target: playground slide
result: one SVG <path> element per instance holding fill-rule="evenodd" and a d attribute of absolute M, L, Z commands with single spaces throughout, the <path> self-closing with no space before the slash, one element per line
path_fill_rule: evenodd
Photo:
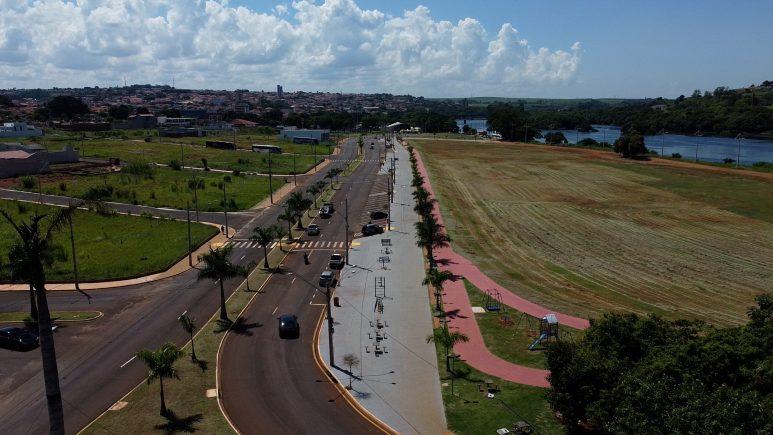
<path fill-rule="evenodd" d="M 542 333 L 533 343 L 529 345 L 528 350 L 533 350 L 533 348 L 537 346 L 540 342 L 548 337 L 548 334 L 546 333 Z"/>

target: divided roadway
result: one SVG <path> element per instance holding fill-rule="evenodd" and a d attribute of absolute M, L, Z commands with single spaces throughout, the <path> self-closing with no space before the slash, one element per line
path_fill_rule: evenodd
<path fill-rule="evenodd" d="M 208 319 L 219 306 L 218 283 L 196 280 L 196 269 L 177 276 L 152 283 L 114 289 L 95 290 L 90 292 L 93 298 L 90 305 L 82 294 L 66 291 L 48 293 L 51 310 L 98 310 L 104 312 L 104 316 L 94 321 L 62 325 L 55 334 L 56 346 L 67 433 L 76 433 L 140 382 L 147 374 L 142 364 L 131 358 L 140 348 L 156 348 L 166 342 L 182 345 L 188 341 L 188 336 L 179 326 L 177 319 L 185 310 L 199 320 Z M 15 352 L 0 348 L 0 434 L 26 433 L 33 434 L 48 434 L 48 423 L 39 349 L 28 352 Z M 247 235 L 255 225 L 273 225 L 281 211 L 281 203 L 259 212 L 251 218 L 241 217 L 239 232 Z M 3 311 L 27 311 L 29 300 L 27 292 L 0 292 L 0 305 Z M 232 254 L 235 261 L 244 264 L 262 259 L 262 250 L 236 248 Z M 356 139 L 350 139 L 343 146 L 342 153 L 332 156 L 333 167 L 353 158 L 357 151 Z M 323 178 L 324 170 L 308 176 L 297 188 L 305 190 L 305 185 Z M 225 283 L 228 297 L 242 280 L 231 280 Z"/>
<path fill-rule="evenodd" d="M 227 416 L 240 432 L 246 434 L 293 433 L 339 434 L 344 433 L 383 433 L 380 429 L 369 422 L 347 403 L 345 399 L 317 363 L 314 356 L 314 332 L 325 310 L 325 289 L 318 286 L 319 274 L 326 269 L 330 255 L 335 252 L 344 254 L 344 249 L 318 249 L 313 247 L 293 250 L 282 263 L 281 272 L 271 276 L 263 289 L 264 293 L 255 298 L 242 315 L 245 324 L 258 325 L 245 333 L 229 333 L 224 342 L 219 361 L 221 400 Z M 379 168 L 378 155 L 384 145 L 380 145 L 374 150 L 364 149 L 366 159 L 352 174 L 344 179 L 341 188 L 332 197 L 336 210 L 330 219 L 315 219 L 322 230 L 320 235 L 304 239 L 340 242 L 345 241 L 345 198 L 348 198 L 349 224 L 349 241 L 362 224 L 361 218 Z M 301 336 L 297 339 L 279 339 L 277 317 L 283 314 L 292 314 L 298 316 Z M 309 265 L 304 264 L 303 252 L 309 255 Z"/>

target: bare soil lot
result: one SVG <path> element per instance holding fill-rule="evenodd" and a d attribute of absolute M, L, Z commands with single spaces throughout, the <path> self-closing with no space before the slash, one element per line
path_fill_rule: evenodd
<path fill-rule="evenodd" d="M 773 180 L 741 172 L 719 171 L 701 166 L 651 162 L 631 162 L 590 151 L 523 144 L 412 140 L 426 162 L 456 249 L 460 250 L 493 278 L 514 291 L 541 304 L 571 314 L 594 317 L 612 309 L 700 319 L 719 325 L 744 323 L 746 309 L 753 304 L 753 296 L 773 288 Z"/>

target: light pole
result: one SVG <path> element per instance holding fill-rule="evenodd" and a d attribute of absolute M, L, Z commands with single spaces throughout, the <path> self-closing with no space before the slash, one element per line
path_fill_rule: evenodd
<path fill-rule="evenodd" d="M 274 204 L 273 194 L 272 181 L 272 164 L 271 151 L 269 151 L 268 156 L 268 165 L 269 183 L 270 203 Z"/>
<path fill-rule="evenodd" d="M 665 135 L 666 133 L 664 129 L 660 129 L 662 130 L 657 134 L 661 135 L 661 157 L 664 157 L 664 145 Z"/>
<path fill-rule="evenodd" d="M 334 330 L 332 314 L 331 303 L 331 291 L 330 286 L 328 283 L 326 286 L 326 305 L 328 325 L 328 330 L 329 352 L 330 363 L 331 367 L 335 366 L 334 350 L 333 339 Z"/>
<path fill-rule="evenodd" d="M 740 164 L 741 146 L 741 142 L 743 138 L 743 137 L 740 133 L 736 136 L 737 144 L 738 144 L 737 151 L 736 168 L 738 168 Z"/>
<path fill-rule="evenodd" d="M 701 131 L 699 129 L 695 134 L 696 138 L 695 149 L 695 162 L 698 162 L 698 152 L 699 138 L 703 135 Z"/>
<path fill-rule="evenodd" d="M 188 247 L 188 252 L 189 266 L 191 267 L 193 266 L 192 255 L 192 251 L 191 230 L 190 207 L 190 202 L 188 201 L 186 205 L 187 219 L 187 225 Z"/>
<path fill-rule="evenodd" d="M 196 221 L 199 222 L 199 207 L 197 191 L 198 189 L 198 183 L 195 176 L 195 170 L 194 168 L 192 174 L 193 180 L 194 202 L 196 218 Z"/>
<path fill-rule="evenodd" d="M 226 238 L 229 238 L 229 228 L 228 224 L 227 205 L 226 188 L 225 181 L 222 182 L 223 190 L 223 207 L 225 222 L 225 232 Z"/>
<path fill-rule="evenodd" d="M 349 249 L 349 234 L 348 236 L 349 231 L 348 212 L 348 197 L 349 196 L 345 197 L 345 263 L 349 265 L 348 259 L 349 259 L 348 255 Z"/>

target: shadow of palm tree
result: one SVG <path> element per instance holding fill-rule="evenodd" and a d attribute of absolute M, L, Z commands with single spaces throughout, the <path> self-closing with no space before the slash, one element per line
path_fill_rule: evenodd
<path fill-rule="evenodd" d="M 232 332 L 237 334 L 251 336 L 252 334 L 251 328 L 252 329 L 264 326 L 262 323 L 256 322 L 250 323 L 246 323 L 246 319 L 239 317 L 233 323 L 231 327 Z"/>
<path fill-rule="evenodd" d="M 165 416 L 167 423 L 157 425 L 153 428 L 160 430 L 163 430 L 165 434 L 186 433 L 194 433 L 197 429 L 194 425 L 203 419 L 203 415 L 199 413 L 185 417 L 178 417 L 173 411 L 169 410 Z"/>
<path fill-rule="evenodd" d="M 197 365 L 201 370 L 203 372 L 207 370 L 208 368 L 208 362 L 204 360 L 196 359 L 196 360 L 192 362 Z"/>
<path fill-rule="evenodd" d="M 455 309 L 451 310 L 445 311 L 444 315 L 445 317 L 458 318 L 467 318 L 467 316 L 462 315 L 458 314 L 460 313 L 460 309 Z"/>

